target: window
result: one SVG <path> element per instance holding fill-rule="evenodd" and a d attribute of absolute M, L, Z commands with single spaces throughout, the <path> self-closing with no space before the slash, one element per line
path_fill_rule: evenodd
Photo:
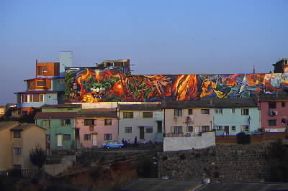
<path fill-rule="evenodd" d="M 202 126 L 201 129 L 202 127 L 202 132 L 208 132 L 210 130 L 210 126 Z"/>
<path fill-rule="evenodd" d="M 132 127 L 125 127 L 125 133 L 132 133 Z"/>
<path fill-rule="evenodd" d="M 232 108 L 232 113 L 235 113 L 235 108 Z"/>
<path fill-rule="evenodd" d="M 104 121 L 104 125 L 107 126 L 111 126 L 112 124 L 112 119 L 105 119 Z"/>
<path fill-rule="evenodd" d="M 174 126 L 173 131 L 174 134 L 179 134 L 183 133 L 182 126 Z"/>
<path fill-rule="evenodd" d="M 60 146 L 58 147 L 63 146 L 63 135 L 62 134 L 58 134 L 57 137 L 57 146 Z"/>
<path fill-rule="evenodd" d="M 13 138 L 21 138 L 21 131 L 19 130 L 14 130 L 13 133 Z"/>
<path fill-rule="evenodd" d="M 176 117 L 182 116 L 182 109 L 174 109 L 174 116 L 178 116 Z"/>
<path fill-rule="evenodd" d="M 236 131 L 236 126 L 232 126 L 231 129 L 232 131 Z"/>
<path fill-rule="evenodd" d="M 218 114 L 223 114 L 223 110 L 221 109 L 215 109 L 215 113 Z"/>
<path fill-rule="evenodd" d="M 67 126 L 71 124 L 71 120 L 69 119 L 65 119 L 61 120 L 61 125 L 63 126 Z"/>
<path fill-rule="evenodd" d="M 69 134 L 64 134 L 63 137 L 63 141 L 70 141 L 71 139 L 71 135 Z"/>
<path fill-rule="evenodd" d="M 201 114 L 209 114 L 210 113 L 209 109 L 201 109 Z"/>
<path fill-rule="evenodd" d="M 285 102 L 281 102 L 281 106 L 284 107 L 286 106 L 286 103 Z"/>
<path fill-rule="evenodd" d="M 133 118 L 133 112 L 123 112 L 123 118 Z"/>
<path fill-rule="evenodd" d="M 153 112 L 143 112 L 143 118 L 153 118 Z"/>
<path fill-rule="evenodd" d="M 193 109 L 188 109 L 188 115 L 192 115 L 193 113 Z"/>
<path fill-rule="evenodd" d="M 91 140 L 91 134 L 84 134 L 84 140 L 87 141 Z"/>
<path fill-rule="evenodd" d="M 43 102 L 43 94 L 31 94 L 30 96 L 33 102 Z"/>
<path fill-rule="evenodd" d="M 23 150 L 19 147 L 15 147 L 13 148 L 14 150 L 14 154 L 17 155 L 21 155 L 22 151 Z"/>
<path fill-rule="evenodd" d="M 85 126 L 89 126 L 94 125 L 94 119 L 84 119 L 84 124 Z"/>
<path fill-rule="evenodd" d="M 249 132 L 249 126 L 245 126 L 244 129 L 244 131 Z"/>
<path fill-rule="evenodd" d="M 51 127 L 50 126 L 50 120 L 43 120 L 42 123 L 42 127 L 47 128 Z"/>
<path fill-rule="evenodd" d="M 37 86 L 44 87 L 46 86 L 46 81 L 44 80 L 37 80 L 36 83 Z"/>
<path fill-rule="evenodd" d="M 157 121 L 157 133 L 162 133 L 162 121 Z"/>
<path fill-rule="evenodd" d="M 274 119 L 272 120 L 268 120 L 268 125 L 271 126 L 276 126 L 277 125 L 277 121 Z"/>
<path fill-rule="evenodd" d="M 104 139 L 105 141 L 112 140 L 112 134 L 104 134 Z"/>
<path fill-rule="evenodd" d="M 241 109 L 241 115 L 249 115 L 249 109 Z"/>
<path fill-rule="evenodd" d="M 223 126 L 216 126 L 216 130 L 223 130 Z"/>
<path fill-rule="evenodd" d="M 45 75 L 45 74 L 47 71 L 47 67 L 45 66 L 37 66 L 37 75 Z"/>
<path fill-rule="evenodd" d="M 188 132 L 193 132 L 193 126 L 188 126 L 187 129 Z"/>
<path fill-rule="evenodd" d="M 269 109 L 275 109 L 276 107 L 276 102 L 268 102 L 268 105 Z"/>
<path fill-rule="evenodd" d="M 153 128 L 151 127 L 147 128 L 146 129 L 146 133 L 153 133 Z"/>

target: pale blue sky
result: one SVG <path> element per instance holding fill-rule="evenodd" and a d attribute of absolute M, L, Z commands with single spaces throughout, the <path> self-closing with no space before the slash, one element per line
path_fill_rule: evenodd
<path fill-rule="evenodd" d="M 164 73 L 168 74 L 183 73 L 250 73 L 254 64 L 257 72 L 269 72 L 272 68 L 272 64 L 282 57 L 288 57 L 288 0 L 200 0 L 196 1 L 188 0 L 39 0 L 0 0 L 0 76 L 1 84 L 0 104 L 16 101 L 16 96 L 12 93 L 26 89 L 23 79 L 32 78 L 35 74 L 35 60 L 45 61 L 58 59 L 58 52 L 62 50 L 72 50 L 74 55 L 74 64 L 80 66 L 94 66 L 94 62 L 99 62 L 104 59 L 130 58 L 133 65 L 134 73 Z"/>

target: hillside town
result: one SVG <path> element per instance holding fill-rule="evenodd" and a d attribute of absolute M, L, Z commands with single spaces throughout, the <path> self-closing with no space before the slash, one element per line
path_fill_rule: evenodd
<path fill-rule="evenodd" d="M 35 76 L 25 80 L 26 89 L 15 93 L 18 102 L 1 106 L 0 139 L 0 176 L 11 176 L 16 173 L 21 177 L 33 177 L 39 172 L 31 157 L 33 151 L 43 152 L 45 159 L 39 166 L 48 177 L 55 178 L 68 177 L 76 179 L 80 188 L 92 190 L 98 188 L 95 181 L 81 181 L 80 175 L 87 176 L 87 172 L 97 173 L 96 177 L 107 176 L 104 166 L 111 170 L 114 164 L 122 162 L 116 174 L 104 181 L 119 180 L 120 175 L 134 168 L 139 158 L 149 158 L 148 167 L 144 165 L 144 170 L 153 169 L 148 174 L 136 172 L 125 180 L 116 184 L 121 186 L 137 177 L 168 179 L 193 179 L 193 186 L 196 180 L 207 183 L 253 181 L 260 182 L 272 180 L 271 173 L 268 173 L 267 151 L 269 144 L 281 140 L 283 145 L 287 139 L 288 117 L 288 59 L 282 59 L 274 63 L 274 72 L 258 73 L 253 69 L 252 73 L 240 74 L 209 74 L 167 74 L 147 75 L 133 74 L 129 59 L 106 60 L 92 67 L 79 67 L 73 62 L 72 51 L 61 51 L 58 61 L 35 61 Z M 236 161 L 239 165 L 254 166 L 242 171 L 230 164 Z M 37 182 L 42 186 L 49 183 Z M 224 165 L 223 160 L 231 162 Z M 225 170 L 229 165 L 230 171 Z M 134 164 L 133 168 L 129 165 Z"/>

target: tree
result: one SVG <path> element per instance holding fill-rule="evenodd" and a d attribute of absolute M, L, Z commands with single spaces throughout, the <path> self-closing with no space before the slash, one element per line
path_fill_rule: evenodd
<path fill-rule="evenodd" d="M 31 150 L 30 155 L 30 160 L 32 164 L 36 166 L 40 169 L 42 168 L 46 160 L 46 155 L 45 151 L 41 148 L 42 147 L 36 146 L 36 148 Z"/>

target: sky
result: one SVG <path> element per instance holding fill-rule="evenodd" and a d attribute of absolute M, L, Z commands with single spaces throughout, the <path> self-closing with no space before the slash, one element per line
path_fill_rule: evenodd
<path fill-rule="evenodd" d="M 0 92 L 0 104 L 17 101 L 14 92 L 26 90 L 26 86 L 23 80 L 35 77 L 35 61 L 58 61 L 59 51 L 68 50 L 73 51 L 73 66 L 92 66 L 106 59 L 113 59 L 130 58 L 134 74 L 157 74 L 162 73 L 166 74 L 189 73 L 251 73 L 254 64 L 257 72 L 268 72 L 272 70 L 272 65 L 281 58 L 288 57 L 288 1 L 284 0 L 197 0 L 76 0 L 0 0 Z"/>

